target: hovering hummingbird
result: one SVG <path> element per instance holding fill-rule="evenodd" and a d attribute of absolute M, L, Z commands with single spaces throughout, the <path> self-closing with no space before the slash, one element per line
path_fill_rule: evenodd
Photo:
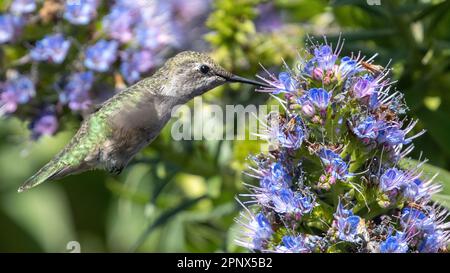
<path fill-rule="evenodd" d="M 230 82 L 238 82 L 261 86 L 270 87 L 266 84 L 234 75 L 223 68 L 206 55 L 198 52 L 186 51 L 178 54 L 169 60 L 152 76 L 144 79 L 117 94 L 105 102 L 93 113 L 85 119 L 78 131 L 66 146 L 48 163 L 29 179 L 17 191 L 22 192 L 48 180 L 53 180 L 94 169 L 104 169 L 113 174 L 119 174 L 139 151 L 155 139 L 171 117 L 172 109 L 176 106 L 184 103 L 220 85 Z"/>

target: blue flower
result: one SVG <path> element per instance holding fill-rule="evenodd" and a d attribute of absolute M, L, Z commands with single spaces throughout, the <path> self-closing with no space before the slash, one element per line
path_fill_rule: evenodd
<path fill-rule="evenodd" d="M 368 116 L 368 117 L 357 125 L 357 126 L 352 128 L 352 130 L 357 137 L 361 139 L 364 143 L 368 143 L 372 140 L 376 140 L 378 137 L 379 131 L 383 129 L 384 127 L 383 122 L 377 121 L 374 117 L 370 116 Z"/>
<path fill-rule="evenodd" d="M 89 23 L 93 19 L 96 17 L 97 13 L 98 0 L 80 0 L 76 1 L 67 1 L 65 5 L 64 18 L 73 24 L 78 25 L 85 25 Z"/>
<path fill-rule="evenodd" d="M 338 81 L 342 81 L 347 78 L 351 76 L 359 71 L 358 66 L 358 62 L 347 56 L 346 56 L 342 58 L 336 72 L 336 77 Z"/>
<path fill-rule="evenodd" d="M 134 26 L 139 19 L 139 13 L 138 11 L 127 6 L 122 4 L 115 4 L 112 8 L 109 14 L 104 17 L 103 22 L 103 27 L 108 34 L 111 38 L 116 39 L 123 43 L 128 42 L 133 39 L 134 33 Z"/>
<path fill-rule="evenodd" d="M 355 98 L 359 99 L 363 99 L 364 98 L 369 97 L 375 92 L 376 92 L 377 83 L 375 82 L 373 77 L 369 75 L 368 75 L 358 78 L 354 85 L 352 87 L 352 94 Z"/>
<path fill-rule="evenodd" d="M 305 133 L 303 127 L 303 122 L 299 116 L 296 116 L 291 118 L 288 122 L 281 124 L 277 123 L 275 124 L 271 124 L 270 128 L 268 128 L 268 134 L 267 139 L 272 142 L 282 147 L 296 150 L 300 148 L 303 141 L 305 137 Z"/>
<path fill-rule="evenodd" d="M 267 238 L 272 234 L 271 224 L 270 226 L 270 224 L 266 217 L 262 213 L 258 213 L 256 216 L 256 220 L 258 225 L 258 233 L 260 236 L 258 237 Z"/>
<path fill-rule="evenodd" d="M 277 251 L 279 252 L 286 253 L 307 253 L 311 252 L 311 248 L 310 247 L 307 243 L 304 237 L 300 236 L 292 236 L 286 235 L 288 236 L 283 236 L 282 241 L 283 245 L 277 247 Z"/>
<path fill-rule="evenodd" d="M 175 39 L 173 25 L 166 16 L 165 17 L 163 12 L 162 14 L 155 14 L 144 17 L 138 23 L 135 29 L 136 36 L 135 36 L 140 46 L 147 49 L 154 50 L 158 50 L 166 46 L 172 45 L 176 45 L 177 40 Z"/>
<path fill-rule="evenodd" d="M 299 84 L 298 80 L 289 72 L 283 72 L 279 73 L 278 77 L 266 71 L 269 75 L 270 76 L 270 80 L 262 77 L 258 77 L 273 87 L 263 89 L 264 92 L 271 92 L 272 94 L 289 93 L 297 91 Z"/>
<path fill-rule="evenodd" d="M 354 242 L 357 240 L 357 235 L 360 233 L 359 228 L 361 220 L 360 216 L 353 215 L 352 211 L 345 209 L 341 203 L 339 203 L 336 213 L 334 214 L 335 220 L 334 224 L 337 230 L 337 235 L 339 239 L 343 241 Z"/>
<path fill-rule="evenodd" d="M 405 139 L 405 132 L 398 128 L 394 126 L 390 126 L 385 129 L 380 131 L 378 142 L 387 144 L 391 146 L 402 144 L 406 144 L 410 143 L 410 140 Z"/>
<path fill-rule="evenodd" d="M 325 71 L 333 68 L 336 61 L 337 57 L 333 52 L 331 47 L 327 45 L 322 45 L 314 49 L 314 59 L 317 63 L 319 68 L 320 68 Z"/>
<path fill-rule="evenodd" d="M 10 14 L 3 14 L 5 15 L 0 15 L 0 44 L 6 43 L 9 42 L 13 42 L 19 35 L 24 24 L 24 20 L 20 17 L 14 16 Z"/>
<path fill-rule="evenodd" d="M 290 179 L 290 177 L 287 171 L 281 163 L 277 162 L 272 165 L 271 170 L 272 177 L 277 181 L 283 181 L 289 179 Z"/>
<path fill-rule="evenodd" d="M 347 218 L 338 218 L 337 223 L 338 232 L 338 236 L 340 240 L 352 242 L 355 241 L 355 237 L 358 233 L 358 230 L 359 224 L 361 220 L 359 216 L 351 216 Z"/>
<path fill-rule="evenodd" d="M 21 75 L 15 75 L 15 77 L 6 81 L 0 88 L 0 116 L 4 113 L 11 113 L 16 111 L 18 105 L 28 103 L 32 97 L 36 95 L 35 86 L 33 82 L 29 77 Z"/>
<path fill-rule="evenodd" d="M 31 50 L 30 55 L 31 58 L 36 61 L 47 61 L 53 63 L 58 64 L 62 63 L 65 59 L 71 44 L 70 40 L 66 40 L 62 34 L 52 34 L 54 35 L 49 35 L 37 42 L 35 47 Z"/>
<path fill-rule="evenodd" d="M 252 239 L 253 249 L 262 249 L 263 244 L 267 240 L 272 236 L 273 232 L 273 231 L 269 222 L 267 218 L 262 213 L 258 213 L 255 217 L 255 219 L 250 223 L 251 229 L 252 227 L 253 234 L 251 234 Z"/>
<path fill-rule="evenodd" d="M 407 184 L 405 187 L 403 194 L 404 196 L 412 201 L 416 201 L 422 198 L 421 185 L 423 185 L 422 181 L 419 179 L 414 179 L 414 180 Z"/>
<path fill-rule="evenodd" d="M 13 14 L 19 15 L 26 14 L 36 11 L 36 1 L 34 0 L 15 0 L 11 3 L 10 10 Z"/>
<path fill-rule="evenodd" d="M 280 92 L 286 91 L 291 92 L 296 91 L 298 87 L 299 83 L 290 73 L 286 72 L 281 72 L 278 77 L 278 80 L 283 84 L 284 88 L 283 90 L 280 90 Z"/>
<path fill-rule="evenodd" d="M 379 186 L 381 190 L 382 191 L 386 193 L 391 191 L 394 190 L 400 190 L 408 181 L 404 174 L 401 170 L 399 170 L 396 168 L 389 168 L 382 174 L 380 178 L 380 182 Z"/>
<path fill-rule="evenodd" d="M 425 212 L 415 208 L 407 207 L 402 210 L 400 221 L 402 226 L 408 233 L 415 234 L 422 232 L 423 233 L 433 233 L 436 229 L 436 225 L 432 218 L 433 217 L 428 216 Z"/>
<path fill-rule="evenodd" d="M 335 179 L 344 180 L 348 177 L 350 176 L 350 175 L 348 171 L 348 163 L 345 162 L 339 155 L 328 149 L 322 148 L 319 152 L 319 156 L 321 160 L 324 165 L 325 172 Z"/>
<path fill-rule="evenodd" d="M 133 63 L 129 62 L 122 62 L 120 66 L 120 71 L 122 75 L 125 79 L 128 84 L 132 84 L 136 82 L 141 79 L 141 74 L 136 68 Z"/>
<path fill-rule="evenodd" d="M 448 238 L 446 239 L 444 234 L 445 233 L 440 230 L 436 230 L 430 234 L 425 234 L 425 235 L 422 241 L 419 245 L 418 247 L 418 251 L 422 253 L 437 253 L 437 252 L 448 244 Z"/>
<path fill-rule="evenodd" d="M 260 212 L 255 215 L 247 209 L 246 210 L 247 213 L 243 212 L 240 213 L 240 217 L 236 221 L 240 224 L 241 228 L 239 230 L 240 235 L 236 242 L 238 244 L 244 247 L 254 250 L 264 250 L 268 242 L 271 238 L 274 232 L 269 221 L 264 214 Z"/>
<path fill-rule="evenodd" d="M 408 250 L 408 246 L 407 241 L 405 235 L 401 232 L 397 232 L 395 236 L 389 235 L 386 239 L 386 240 L 380 243 L 380 252 L 383 253 L 406 253 Z"/>
<path fill-rule="evenodd" d="M 418 121 L 411 121 L 406 128 L 402 129 L 401 128 L 403 124 L 401 123 L 393 123 L 385 126 L 379 133 L 378 140 L 377 138 L 378 143 L 383 144 L 389 146 L 393 146 L 412 143 L 411 141 L 421 135 L 426 131 L 423 130 L 415 135 L 408 138 L 405 136 L 414 128 Z"/>
<path fill-rule="evenodd" d="M 291 189 L 287 188 L 282 188 L 281 190 L 268 193 L 269 197 L 273 204 L 274 210 L 280 213 L 295 214 L 293 215 L 300 216 L 310 212 L 314 207 L 315 203 L 313 198 L 309 195 L 305 194 L 305 195 L 299 192 L 294 193 Z"/>
<path fill-rule="evenodd" d="M 307 75 L 312 75 L 315 67 L 315 63 L 314 59 L 310 59 L 312 60 L 307 61 L 302 70 L 302 72 L 306 74 Z"/>
<path fill-rule="evenodd" d="M 317 108 L 322 111 L 326 110 L 330 102 L 330 95 L 325 89 L 321 88 L 311 88 L 305 95 L 308 100 Z"/>
<path fill-rule="evenodd" d="M 418 178 L 411 181 L 405 185 L 403 192 L 404 197 L 408 199 L 409 201 L 419 203 L 430 200 L 431 196 L 437 192 L 441 191 L 442 187 L 440 184 L 436 184 L 432 183 L 433 178 L 425 182 Z"/>
<path fill-rule="evenodd" d="M 262 174 L 260 180 L 260 185 L 265 191 L 269 191 L 278 190 L 285 187 L 289 186 L 292 179 L 288 172 L 282 164 L 278 162 L 276 162 L 271 165 L 270 169 L 266 170 L 262 170 Z"/>
<path fill-rule="evenodd" d="M 120 68 L 121 73 L 129 84 L 135 83 L 137 81 L 141 78 L 141 73 L 144 73 L 148 71 L 154 66 L 156 62 L 154 54 L 147 50 L 133 51 L 135 50 L 128 50 L 121 55 L 122 61 Z"/>
<path fill-rule="evenodd" d="M 95 44 L 90 47 L 86 50 L 84 63 L 86 67 L 92 70 L 99 72 L 105 72 L 109 70 L 111 66 L 115 61 L 117 57 L 117 51 L 119 45 L 117 41 L 112 41 L 100 40 Z"/>
<path fill-rule="evenodd" d="M 35 118 L 31 122 L 29 127 L 31 131 L 31 135 L 32 139 L 36 140 L 37 139 L 44 135 L 54 135 L 58 128 L 58 120 L 54 112 L 50 111 L 44 111 Z"/>
<path fill-rule="evenodd" d="M 81 72 L 73 74 L 64 88 L 63 92 L 59 96 L 60 101 L 65 104 L 68 104 L 70 109 L 74 111 L 81 111 L 89 109 L 92 103 L 89 92 L 92 87 L 94 81 L 94 77 L 93 72 L 89 71 L 87 72 Z"/>

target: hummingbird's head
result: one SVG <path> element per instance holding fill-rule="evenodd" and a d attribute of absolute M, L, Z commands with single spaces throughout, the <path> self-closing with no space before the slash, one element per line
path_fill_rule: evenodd
<path fill-rule="evenodd" d="M 165 78 L 165 91 L 167 95 L 176 96 L 182 96 L 190 98 L 200 95 L 218 86 L 228 82 L 239 82 L 268 87 L 267 84 L 262 83 L 252 80 L 243 78 L 232 74 L 213 61 L 210 57 L 202 53 L 190 51 L 183 51 L 167 61 L 164 67 L 160 72 L 166 75 L 159 75 Z"/>

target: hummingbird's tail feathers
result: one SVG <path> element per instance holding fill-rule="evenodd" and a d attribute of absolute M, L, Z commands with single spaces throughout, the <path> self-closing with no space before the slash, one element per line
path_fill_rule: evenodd
<path fill-rule="evenodd" d="M 22 184 L 23 185 L 19 187 L 18 191 L 19 193 L 25 191 L 42 183 L 48 180 L 50 180 L 54 179 L 58 177 L 62 177 L 60 173 L 67 173 L 65 170 L 65 166 L 60 163 L 57 162 L 52 160 L 43 167 L 36 173 Z"/>

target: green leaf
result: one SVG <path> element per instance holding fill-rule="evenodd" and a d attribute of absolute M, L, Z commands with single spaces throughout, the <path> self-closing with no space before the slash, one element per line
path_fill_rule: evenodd
<path fill-rule="evenodd" d="M 414 17 L 412 21 L 415 22 L 419 21 L 432 14 L 442 9 L 448 9 L 448 7 L 447 7 L 450 3 L 450 1 L 447 0 L 435 5 L 430 5 L 423 9 L 418 15 Z"/>
<path fill-rule="evenodd" d="M 137 250 L 145 241 L 146 239 L 155 229 L 164 224 L 170 220 L 177 215 L 177 214 L 194 205 L 203 199 L 204 199 L 208 196 L 204 195 L 194 199 L 186 200 L 176 207 L 167 211 L 159 216 L 154 222 L 149 225 L 142 235 L 141 235 L 133 246 L 132 249 L 133 252 Z"/>

